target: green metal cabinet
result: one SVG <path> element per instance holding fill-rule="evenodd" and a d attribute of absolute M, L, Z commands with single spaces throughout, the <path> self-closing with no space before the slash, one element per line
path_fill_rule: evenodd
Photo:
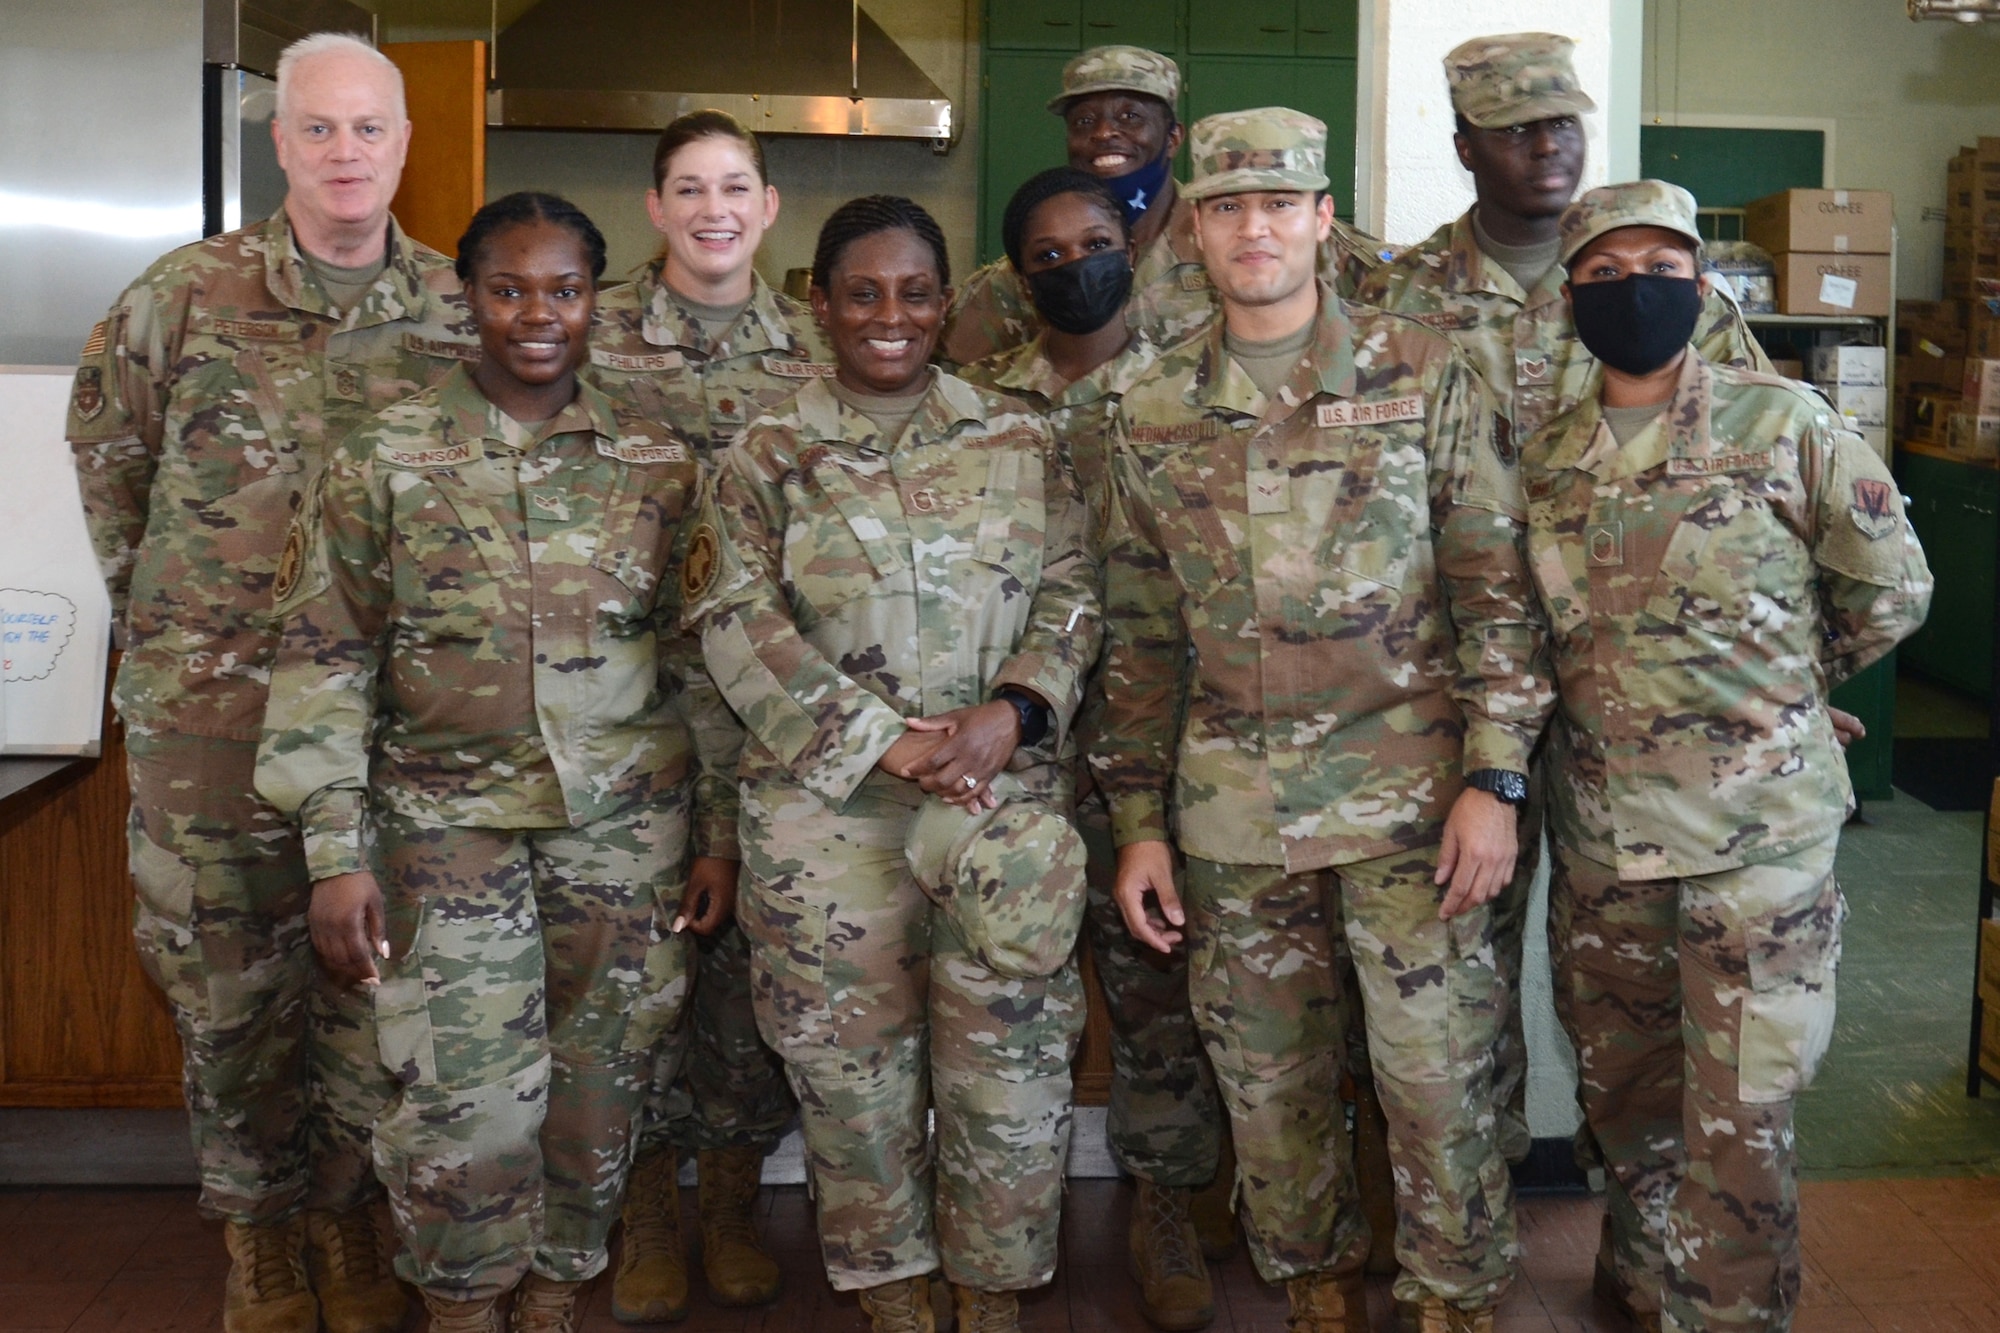
<path fill-rule="evenodd" d="M 1845 755 L 1855 796 L 1862 801 L 1892 798 L 1893 740 L 1896 656 L 1893 652 L 1830 692 L 1830 703 L 1861 718 L 1867 736 L 1846 748 Z"/>
<path fill-rule="evenodd" d="M 1274 105 L 1288 105 L 1317 116 L 1329 126 L 1328 170 L 1337 212 L 1351 220 L 1353 207 L 1358 0 L 988 0 L 981 128 L 982 149 L 978 258 L 983 264 L 1000 253 L 1000 224 L 1007 201 L 1020 183 L 1036 172 L 1067 160 L 1062 125 L 1044 106 L 1060 87 L 1060 71 L 1070 56 L 1089 46 L 1118 43 L 1146 46 L 1175 58 L 1183 71 L 1184 93 L 1179 113 L 1189 123 L 1215 111 Z M 1176 171 L 1184 176 L 1187 161 L 1183 150 Z"/>
<path fill-rule="evenodd" d="M 1178 5 L 1169 0 L 1082 0 L 1081 17 L 1082 47 L 1108 44 L 1130 44 L 1170 53 L 1181 46 Z"/>
<path fill-rule="evenodd" d="M 1902 451 L 1897 458 L 1897 476 L 1908 499 L 1910 519 L 1930 563 L 1936 586 L 1927 623 L 1901 647 L 1903 662 L 1937 681 L 1984 699 L 1992 685 L 1996 535 L 2000 530 L 2000 470 Z"/>
<path fill-rule="evenodd" d="M 1057 49 L 1073 52 L 1081 48 L 1081 6 L 1078 0 L 996 0 L 988 6 L 986 37 L 988 46 L 1002 48 Z"/>

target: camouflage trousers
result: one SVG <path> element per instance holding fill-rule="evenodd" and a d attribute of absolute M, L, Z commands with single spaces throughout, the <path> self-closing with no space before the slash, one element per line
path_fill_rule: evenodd
<path fill-rule="evenodd" d="M 390 814 L 379 817 L 379 849 L 392 955 L 374 995 L 381 1060 L 401 1086 L 374 1128 L 373 1152 L 403 1243 L 396 1269 L 409 1282 L 470 1298 L 505 1293 L 529 1270 L 562 1282 L 590 1278 L 606 1266 L 606 1236 L 618 1212 L 655 1048 L 663 1030 L 682 1019 L 688 990 L 687 936 L 668 934 L 688 833 L 686 808 L 677 800 L 642 806 L 579 828 L 518 830 L 444 827 Z"/>
<path fill-rule="evenodd" d="M 1525 1160 L 1532 1149 L 1532 1134 L 1527 1121 L 1526 1104 L 1528 1054 L 1520 996 L 1524 969 L 1525 936 L 1534 880 L 1543 860 L 1546 795 L 1544 768 L 1538 753 L 1531 765 L 1527 800 L 1515 812 L 1518 853 L 1513 877 L 1491 904 L 1496 961 L 1508 1007 L 1496 1042 L 1494 1103 L 1499 1117 L 1498 1140 L 1504 1157 L 1515 1164 Z"/>
<path fill-rule="evenodd" d="M 1557 847 L 1549 927 L 1560 1015 L 1578 1051 L 1581 1101 L 1608 1168 L 1607 1210 L 1617 1275 L 1641 1307 L 1659 1307 L 1670 1331 L 1789 1329 L 1799 1293 L 1801 1260 L 1793 1119 L 1795 1095 L 1810 1081 L 1832 1033 L 1843 902 L 1832 874 L 1837 839 L 1764 864 L 1683 879 L 1619 880 L 1614 869 Z"/>
<path fill-rule="evenodd" d="M 1281 867 L 1224 865 L 1189 857 L 1183 898 L 1189 916 L 1190 998 L 1232 1121 L 1246 1231 L 1259 1275 L 1274 1282 L 1315 1271 L 1357 1269 L 1365 1262 L 1370 1237 L 1355 1183 L 1353 1156 L 1339 1095 L 1346 1012 L 1332 931 L 1344 927 L 1363 1001 L 1374 1082 L 1388 1122 L 1389 1150 L 1397 1181 L 1396 1297 L 1415 1301 L 1434 1294 L 1467 1308 L 1496 1304 L 1508 1286 L 1518 1253 L 1510 1176 L 1498 1148 L 1492 1099 L 1493 1050 L 1506 1002 L 1494 963 L 1490 909 L 1476 908 L 1444 923 L 1436 916 L 1445 892 L 1434 883 L 1436 847 L 1313 872 L 1288 875 Z"/>
<path fill-rule="evenodd" d="M 641 1152 L 671 1146 L 685 1153 L 748 1146 L 768 1155 L 792 1120 L 795 1108 L 780 1059 L 760 1037 L 751 1000 L 749 939 L 732 920 L 710 937 L 694 937 L 695 977 L 689 1020 L 668 1033 L 657 1052 L 643 1120 Z"/>
<path fill-rule="evenodd" d="M 256 1225 L 282 1220 L 305 1206 L 345 1210 L 379 1194 L 369 1159 L 367 1125 L 392 1088 L 375 1057 L 367 1000 L 326 983 L 316 964 L 305 921 L 311 891 L 297 830 L 253 792 L 256 743 L 131 730 L 126 734 L 133 804 L 128 819 L 130 867 L 135 890 L 134 935 L 142 963 L 169 1002 L 182 1045 L 184 1086 L 204 1213 Z"/>
<path fill-rule="evenodd" d="M 747 876 L 738 919 L 750 937 L 755 1014 L 766 1039 L 780 1054 L 799 1102 L 827 1276 L 836 1289 L 861 1289 L 942 1269 L 951 1281 L 982 1290 L 1020 1290 L 1050 1282 L 1056 1262 L 1061 1191 L 1072 1120 L 1071 1062 L 1084 1022 L 1084 996 L 1074 955 L 1056 975 L 1035 981 L 1004 977 L 977 963 L 964 939 L 913 880 L 903 849 L 918 789 L 878 776 L 836 814 L 807 791 L 777 784 L 745 783 L 742 827 Z"/>
<path fill-rule="evenodd" d="M 1075 823 L 1088 852 L 1086 930 L 1110 1019 L 1112 1068 L 1107 1138 L 1120 1170 L 1166 1188 L 1199 1189 L 1211 1183 L 1218 1167 L 1224 1128 L 1215 1079 L 1189 1007 L 1186 952 L 1164 958 L 1133 940 L 1112 894 L 1116 862 L 1107 807 L 1094 795 L 1078 803 Z"/>

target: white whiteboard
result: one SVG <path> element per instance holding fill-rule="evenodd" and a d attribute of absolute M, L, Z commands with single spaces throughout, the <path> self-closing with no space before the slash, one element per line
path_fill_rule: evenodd
<path fill-rule="evenodd" d="M 63 435 L 72 372 L 66 367 L 0 367 L 0 755 L 94 755 L 99 754 L 111 608 L 86 528 L 71 453 Z"/>

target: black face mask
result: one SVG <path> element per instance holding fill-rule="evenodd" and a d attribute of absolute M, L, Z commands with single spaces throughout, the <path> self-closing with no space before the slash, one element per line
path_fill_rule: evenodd
<path fill-rule="evenodd" d="M 1025 276 L 1036 310 L 1053 327 L 1065 333 L 1080 335 L 1095 332 L 1120 315 L 1132 287 L 1133 269 L 1125 251 L 1112 249 Z"/>
<path fill-rule="evenodd" d="M 1638 273 L 1621 280 L 1570 285 L 1570 298 L 1577 335 L 1588 350 L 1607 365 L 1631 375 L 1644 375 L 1670 362 L 1690 341 L 1702 307 L 1699 280 Z"/>

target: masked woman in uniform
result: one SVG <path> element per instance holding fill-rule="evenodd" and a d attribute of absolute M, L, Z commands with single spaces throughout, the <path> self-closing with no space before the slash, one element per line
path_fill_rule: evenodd
<path fill-rule="evenodd" d="M 906 198 L 872 195 L 840 206 L 822 227 L 813 267 L 812 308 L 832 344 L 837 371 L 760 418 L 723 457 L 691 549 L 683 594 L 719 687 L 745 724 L 742 841 L 746 869 L 737 919 L 750 938 L 756 1017 L 799 1096 L 826 1271 L 835 1288 L 857 1291 L 877 1330 L 930 1330 L 927 1275 L 941 1268 L 953 1287 L 961 1326 L 1002 1333 L 1017 1326 L 1016 1292 L 1051 1280 L 1071 1106 L 1069 1065 L 1084 1013 L 1073 947 L 1083 905 L 1082 848 L 1067 821 L 1071 719 L 1099 644 L 1099 569 L 1089 550 L 1085 504 L 1044 420 L 1018 401 L 976 388 L 929 365 L 950 293 L 945 241 L 931 216 Z"/>
<path fill-rule="evenodd" d="M 832 370 L 824 339 L 804 304 L 770 288 L 753 268 L 761 240 L 779 213 L 779 193 L 767 178 L 763 148 L 756 136 L 725 111 L 697 110 L 672 121 L 657 141 L 646 210 L 664 245 L 634 280 L 601 292 L 586 378 L 690 440 L 706 469 L 752 418 Z M 780 1268 L 758 1241 L 753 1220 L 763 1161 L 792 1120 L 794 1110 L 779 1060 L 759 1039 L 751 1009 L 746 941 L 732 919 L 739 867 L 733 827 L 706 830 L 713 851 L 693 859 L 688 887 L 689 927 L 697 936 L 692 1020 L 667 1035 L 625 1201 L 619 1264 L 613 1279 L 612 1312 L 622 1322 L 659 1322 L 686 1315 L 689 1290 L 678 1187 L 680 1158 L 691 1153 L 698 1163 L 702 1268 L 711 1298 L 724 1306 L 766 1303 L 779 1294 Z M 719 780 L 733 780 L 733 766 L 718 766 Z"/>
<path fill-rule="evenodd" d="M 1612 1178 L 1596 1287 L 1644 1328 L 1780 1331 L 1789 1328 L 1801 1282 L 1793 1109 L 1831 1039 L 1843 901 L 1832 874 L 1838 835 L 1853 800 L 1827 700 L 1830 688 L 1882 656 L 1923 622 L 1932 581 L 1887 468 L 1808 388 L 1786 380 L 1705 362 L 1689 345 L 1704 293 L 1693 198 L 1676 185 L 1647 181 L 1590 190 L 1562 215 L 1560 254 L 1578 335 L 1602 366 L 1596 386 L 1521 448 L 1531 566 L 1548 622 L 1561 702 L 1550 735 L 1553 872 L 1550 927 L 1560 1013 L 1579 1051 L 1580 1097 Z"/>
<path fill-rule="evenodd" d="M 282 561 L 276 600 L 284 628 L 257 772 L 259 791 L 300 820 L 314 883 L 308 924 L 323 965 L 338 980 L 370 988 L 382 1059 L 401 1087 L 373 1123 L 373 1154 L 401 1235 L 398 1274 L 419 1288 L 439 1333 L 496 1333 L 509 1291 L 514 1333 L 573 1331 L 579 1288 L 602 1269 L 658 1038 L 678 1018 L 688 990 L 686 936 L 672 933 L 692 828 L 733 819 L 733 809 L 689 808 L 697 758 L 685 715 L 730 725 L 679 619 L 680 568 L 700 472 L 688 441 L 581 380 L 605 242 L 583 213 L 551 195 L 513 194 L 482 207 L 458 244 L 458 270 L 479 331 L 482 359 L 375 417 L 346 440 L 308 493 Z"/>

